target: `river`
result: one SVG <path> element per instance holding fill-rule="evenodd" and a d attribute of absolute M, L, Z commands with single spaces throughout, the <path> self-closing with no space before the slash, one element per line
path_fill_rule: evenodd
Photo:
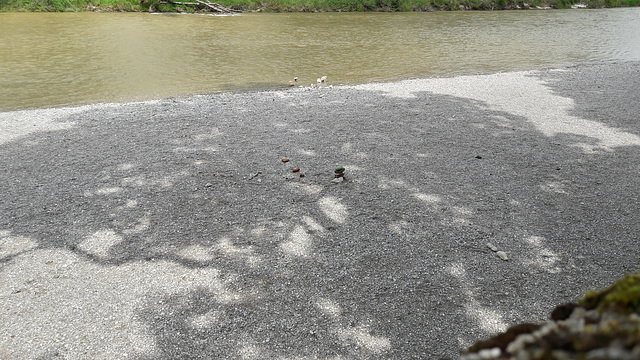
<path fill-rule="evenodd" d="M 355 84 L 412 78 L 435 77 L 535 69 L 599 62 L 640 61 L 640 7 L 623 9 L 530 11 L 401 13 L 325 13 L 245 14 L 230 16 L 131 13 L 1 13 L 0 21 L 0 111 L 102 102 L 133 101 L 204 93 L 285 88 L 296 76 L 299 84 L 309 86 L 322 76 L 328 76 L 325 85 Z"/>

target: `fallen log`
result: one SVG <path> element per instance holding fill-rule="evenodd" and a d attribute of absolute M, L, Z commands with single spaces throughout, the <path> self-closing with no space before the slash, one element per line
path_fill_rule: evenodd
<path fill-rule="evenodd" d="M 241 13 L 244 11 L 228 8 L 216 3 L 212 3 L 208 1 L 194 0 L 197 2 L 183 2 L 168 0 L 164 1 L 160 1 L 159 3 L 178 5 L 202 6 L 206 7 L 214 11 L 222 13 Z"/>
<path fill-rule="evenodd" d="M 199 5 L 198 3 L 194 2 L 185 2 L 167 1 L 161 1 L 158 3 L 165 4 L 180 5 Z"/>
<path fill-rule="evenodd" d="M 240 11 L 224 7 L 219 4 L 215 3 L 207 2 L 199 0 L 195 1 L 200 4 L 208 7 L 218 12 L 224 13 L 237 12 L 242 12 Z"/>

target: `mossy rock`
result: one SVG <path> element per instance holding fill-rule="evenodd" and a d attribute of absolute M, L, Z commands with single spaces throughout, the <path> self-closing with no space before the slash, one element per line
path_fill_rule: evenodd
<path fill-rule="evenodd" d="M 589 310 L 594 309 L 600 312 L 611 311 L 627 314 L 636 313 L 640 314 L 640 272 L 628 275 L 617 281 L 612 285 L 605 289 L 600 291 L 589 291 L 584 298 L 578 301 L 581 306 Z"/>
<path fill-rule="evenodd" d="M 544 324 L 523 324 L 512 326 L 505 332 L 486 340 L 479 341 L 462 353 L 461 359 L 466 360 L 486 359 L 491 360 L 518 359 L 541 360 L 590 359 L 624 360 L 640 358 L 640 272 L 618 279 L 614 284 L 601 291 L 590 291 L 577 303 L 564 304 L 555 308 L 551 315 L 551 321 Z"/>

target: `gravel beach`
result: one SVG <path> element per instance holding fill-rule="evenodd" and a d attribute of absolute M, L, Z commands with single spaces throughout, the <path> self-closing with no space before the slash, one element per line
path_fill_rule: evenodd
<path fill-rule="evenodd" d="M 457 358 L 461 349 L 519 322 L 545 322 L 554 306 L 574 300 L 640 267 L 640 63 L 630 62 L 538 71 L 416 80 L 345 87 L 295 88 L 271 92 L 207 95 L 137 103 L 93 105 L 0 113 L 0 359 L 426 359 Z M 334 181 L 334 168 L 344 166 L 344 181 Z"/>

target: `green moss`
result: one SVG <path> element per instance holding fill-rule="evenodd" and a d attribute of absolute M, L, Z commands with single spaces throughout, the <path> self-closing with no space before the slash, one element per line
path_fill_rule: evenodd
<path fill-rule="evenodd" d="M 626 276 L 604 290 L 598 291 L 589 291 L 584 298 L 578 301 L 580 305 L 588 309 L 595 309 L 601 312 L 606 311 L 613 311 L 626 314 L 635 313 L 640 313 L 640 272 Z"/>

